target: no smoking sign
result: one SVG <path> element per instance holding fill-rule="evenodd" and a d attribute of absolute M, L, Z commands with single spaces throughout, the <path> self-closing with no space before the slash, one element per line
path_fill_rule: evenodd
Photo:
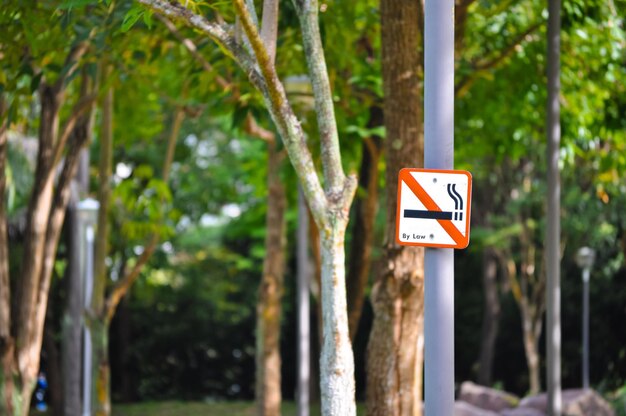
<path fill-rule="evenodd" d="M 458 170 L 444 170 L 405 168 L 400 171 L 398 181 L 397 211 L 396 222 L 396 241 L 401 245 L 406 245 L 442 248 L 465 248 L 469 245 L 470 229 L 471 184 L 472 178 L 470 172 Z"/>

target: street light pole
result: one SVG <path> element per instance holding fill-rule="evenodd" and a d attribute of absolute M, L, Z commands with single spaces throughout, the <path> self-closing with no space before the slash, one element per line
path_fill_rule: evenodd
<path fill-rule="evenodd" d="M 81 237 L 80 252 L 81 274 L 83 278 L 84 298 L 83 304 L 85 312 L 89 310 L 93 290 L 94 256 L 95 228 L 96 228 L 99 205 L 98 201 L 89 198 L 79 202 L 76 206 L 78 214 L 79 229 Z M 90 331 L 83 318 L 83 338 L 84 342 L 83 347 L 83 405 L 82 416 L 91 416 L 91 399 L 92 357 L 92 351 Z"/>
<path fill-rule="evenodd" d="M 583 389 L 589 389 L 589 282 L 590 270 L 586 267 L 583 271 L 583 330 L 582 328 L 583 336 L 583 354 L 582 361 L 583 359 L 582 367 Z"/>
<path fill-rule="evenodd" d="M 594 250 L 587 247 L 581 247 L 576 254 L 576 263 L 582 270 L 583 292 L 583 297 L 582 301 L 583 305 L 582 328 L 582 383 L 585 390 L 589 389 L 589 289 L 590 271 L 595 260 L 595 254 Z"/>
<path fill-rule="evenodd" d="M 546 240 L 546 273 L 547 277 L 546 298 L 546 323 L 547 375 L 546 379 L 548 403 L 547 412 L 549 416 L 562 416 L 561 368 L 561 294 L 560 271 L 560 236 L 561 232 L 560 213 L 560 186 L 559 154 L 561 133 L 559 92 L 560 88 L 560 38 L 561 20 L 560 16 L 561 0 L 548 0 L 547 57 L 547 189 Z"/>
<path fill-rule="evenodd" d="M 309 283 L 308 232 L 308 213 L 306 203 L 302 189 L 299 189 L 298 196 L 298 219 L 297 242 L 297 280 L 298 334 L 298 371 L 297 394 L 298 416 L 309 416 L 309 408 L 310 360 L 310 329 L 309 316 L 310 312 L 309 295 Z"/>

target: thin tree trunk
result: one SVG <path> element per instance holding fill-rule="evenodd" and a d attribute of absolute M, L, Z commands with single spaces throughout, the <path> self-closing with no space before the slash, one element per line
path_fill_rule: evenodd
<path fill-rule="evenodd" d="M 110 412 L 108 345 L 108 338 L 109 322 L 106 317 L 105 298 L 106 287 L 108 276 L 105 261 L 108 251 L 109 230 L 108 225 L 108 214 L 110 202 L 110 179 L 112 175 L 113 155 L 113 113 L 114 97 L 113 88 L 109 87 L 104 96 L 102 112 L 102 124 L 100 142 L 100 156 L 98 172 L 99 181 L 98 196 L 99 207 L 95 245 L 94 274 L 93 291 L 87 323 L 91 337 L 92 357 L 92 380 L 91 405 L 94 416 L 108 416 Z M 105 66 L 103 80 L 108 80 L 111 76 L 111 67 Z"/>
<path fill-rule="evenodd" d="M 113 88 L 109 87 L 104 96 L 102 107 L 102 124 L 100 142 L 100 155 L 98 171 L 98 197 L 99 207 L 97 223 L 97 236 L 95 243 L 94 276 L 93 294 L 90 304 L 91 312 L 94 316 L 103 315 L 105 294 L 107 281 L 107 273 L 105 261 L 108 251 L 108 238 L 109 234 L 108 217 L 111 190 L 109 183 L 112 175 L 113 155 L 113 113 L 114 97 Z M 106 82 L 111 75 L 111 68 L 105 68 L 102 82 Z"/>
<path fill-rule="evenodd" d="M 497 259 L 491 248 L 485 248 L 483 255 L 483 280 L 484 302 L 481 343 L 478 374 L 478 383 L 486 386 L 490 386 L 492 382 L 492 369 L 495 351 L 495 344 L 498 333 L 501 308 L 500 303 L 500 298 L 497 281 L 498 264 Z"/>
<path fill-rule="evenodd" d="M 8 109 L 3 95 L 0 95 L 0 366 L 0 415 L 22 415 L 25 399 L 20 394 L 20 382 L 15 353 L 15 341 L 11 331 L 11 292 L 9 272 L 8 242 L 6 208 L 5 203 L 6 177 L 5 173 L 8 147 L 7 132 L 8 127 L 7 116 Z"/>
<path fill-rule="evenodd" d="M 259 416 L 277 416 L 281 414 L 281 366 L 280 343 L 281 299 L 283 291 L 285 236 L 285 219 L 286 199 L 285 192 L 280 176 L 281 156 L 277 148 L 275 135 L 271 134 L 268 143 L 268 190 L 266 224 L 265 257 L 257 307 L 256 390 L 257 411 Z M 264 0 L 260 36 L 270 60 L 273 64 L 275 59 L 278 28 L 279 0 Z"/>
<path fill-rule="evenodd" d="M 352 234 L 352 241 L 349 258 L 346 285 L 347 289 L 348 319 L 350 338 L 354 340 L 362 312 L 364 300 L 364 294 L 370 272 L 372 248 L 374 233 L 374 223 L 378 208 L 378 164 L 381 154 L 382 141 L 377 137 L 371 137 L 364 140 L 362 148 L 363 153 L 359 177 L 359 187 L 365 191 L 365 195 L 356 198 L 354 205 L 354 222 Z M 379 125 L 382 121 L 382 114 L 374 116 L 373 112 L 381 112 L 372 108 L 370 118 L 370 126 Z M 375 116 L 380 120 L 374 120 Z"/>
<path fill-rule="evenodd" d="M 336 216 L 331 219 L 331 226 L 321 231 L 322 276 L 321 289 L 323 324 L 323 341 L 320 362 L 321 374 L 322 414 L 336 416 L 357 414 L 354 400 L 342 395 L 347 393 L 354 398 L 354 364 L 347 322 L 347 308 L 345 288 L 345 267 L 344 241 L 347 218 Z"/>
<path fill-rule="evenodd" d="M 324 341 L 321 360 L 323 373 L 321 378 L 322 410 L 325 415 L 350 416 L 355 415 L 353 358 L 348 331 L 345 285 L 345 258 L 343 243 L 350 207 L 357 184 L 355 176 L 346 176 L 342 168 L 338 134 L 333 105 L 333 97 L 325 61 L 319 26 L 317 1 L 294 1 L 294 7 L 299 18 L 302 31 L 302 38 L 309 75 L 313 89 L 319 134 L 324 181 L 323 187 L 314 165 L 312 155 L 307 146 L 302 128 L 291 107 L 282 84 L 258 30 L 253 7 L 241 0 L 234 0 L 233 4 L 250 46 L 248 50 L 219 25 L 208 21 L 177 3 L 168 3 L 161 0 L 139 0 L 144 4 L 171 17 L 177 17 L 204 32 L 229 52 L 245 72 L 254 86 L 262 93 L 264 101 L 280 134 L 290 159 L 297 175 L 322 238 L 322 295 L 324 326 Z"/>
<path fill-rule="evenodd" d="M 529 374 L 529 395 L 536 395 L 541 391 L 540 374 L 540 360 L 538 348 L 538 338 L 535 334 L 534 326 L 531 319 L 527 312 L 522 311 L 523 335 L 525 355 L 526 356 Z"/>
<path fill-rule="evenodd" d="M 96 416 L 109 416 L 111 412 L 110 387 L 110 369 L 108 351 L 109 329 L 109 320 L 93 319 L 90 325 L 90 333 L 92 341 L 92 373 L 93 377 L 92 386 L 92 392 L 93 414 Z"/>
<path fill-rule="evenodd" d="M 382 59 L 384 95 L 384 117 L 386 130 L 385 149 L 387 160 L 386 182 L 387 186 L 387 207 L 383 267 L 372 289 L 372 303 L 374 311 L 374 320 L 368 347 L 367 376 L 367 411 L 369 415 L 392 416 L 421 414 L 421 392 L 423 333 L 423 248 L 399 246 L 395 243 L 395 222 L 398 172 L 402 167 L 423 167 L 423 113 L 419 83 L 421 69 L 420 56 L 420 24 L 422 17 L 421 3 L 390 0 L 381 0 Z"/>
<path fill-rule="evenodd" d="M 266 237 L 265 241 L 266 253 L 263 268 L 263 276 L 259 291 L 259 299 L 257 307 L 256 391 L 257 409 L 259 415 L 270 416 L 280 415 L 281 395 L 281 374 L 280 341 L 281 299 L 283 291 L 284 260 L 285 242 L 285 222 L 284 217 L 286 206 L 286 194 L 279 174 L 281 157 L 276 147 L 276 143 L 272 140 L 268 145 L 268 190 L 266 224 Z"/>
<path fill-rule="evenodd" d="M 30 255 L 23 256 L 21 275 L 25 277 L 19 281 L 18 292 L 17 314 L 16 345 L 17 365 L 21 382 L 21 395 L 26 398 L 31 396 L 34 388 L 39 367 L 39 354 L 41 347 L 41 337 L 37 337 L 37 332 L 43 332 L 43 319 L 41 328 L 37 328 L 38 324 L 34 318 L 36 314 L 37 297 L 43 267 L 48 221 L 52 204 L 53 192 L 53 172 L 52 165 L 53 151 L 59 120 L 59 98 L 54 88 L 44 84 L 41 88 L 41 108 L 37 164 L 31 198 L 28 208 L 27 226 L 23 250 Z"/>
<path fill-rule="evenodd" d="M 98 221 L 98 233 L 96 243 L 96 255 L 94 267 L 94 291 L 91 304 L 91 318 L 89 323 L 91 332 L 93 355 L 92 405 L 95 416 L 109 416 L 111 411 L 110 386 L 110 367 L 108 353 L 108 344 L 110 323 L 118 304 L 131 287 L 140 274 L 141 269 L 150 258 L 157 247 L 158 236 L 154 233 L 145 244 L 143 253 L 137 259 L 134 265 L 118 282 L 109 295 L 105 297 L 107 279 L 108 275 L 104 262 L 107 254 L 108 234 L 108 226 L 106 213 L 108 209 L 110 192 L 108 181 L 112 174 L 113 91 L 109 90 L 106 95 L 103 107 L 103 130 L 101 140 L 101 157 L 99 169 L 99 175 L 101 182 L 98 194 L 100 205 Z M 175 146 L 184 116 L 184 109 L 179 105 L 174 114 L 171 131 L 167 141 L 166 155 L 163 164 L 163 182 L 168 181 L 175 150 Z"/>
<path fill-rule="evenodd" d="M 321 249 L 319 231 L 309 209 L 309 232 L 311 255 L 313 266 L 313 272 L 310 284 L 310 288 L 314 301 L 312 316 L 315 327 L 314 335 L 311 340 L 312 352 L 312 373 L 311 389 L 310 393 L 312 402 L 319 402 L 321 397 L 320 382 L 320 374 L 319 359 L 321 355 L 321 349 L 323 341 L 322 307 L 321 296 Z"/>

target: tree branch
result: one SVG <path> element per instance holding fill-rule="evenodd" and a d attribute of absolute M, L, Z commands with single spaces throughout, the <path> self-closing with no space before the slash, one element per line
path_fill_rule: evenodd
<path fill-rule="evenodd" d="M 5 174 L 8 145 L 7 135 L 8 125 L 8 119 L 7 115 L 8 109 L 3 94 L 0 94 L 0 357 L 4 353 L 4 349 L 10 338 L 11 308 L 8 243 L 7 228 L 7 221 L 5 203 L 6 175 Z"/>
<path fill-rule="evenodd" d="M 288 102 L 284 89 L 277 76 L 258 33 L 257 26 L 243 0 L 233 0 L 239 18 L 253 49 L 254 57 L 249 54 L 242 46 L 219 25 L 209 22 L 203 17 L 195 14 L 178 3 L 161 0 L 138 0 L 143 4 L 155 11 L 173 19 L 179 20 L 203 32 L 216 42 L 245 71 L 253 85 L 262 93 L 265 103 L 284 142 L 294 168 L 297 173 L 311 209 L 318 224 L 323 224 L 326 220 L 326 210 L 327 202 L 313 163 L 312 157 L 305 143 L 303 131 Z"/>
<path fill-rule="evenodd" d="M 233 0 L 244 30 L 250 42 L 267 88 L 262 91 L 266 104 L 284 142 L 293 166 L 300 180 L 310 208 L 319 227 L 326 222 L 326 214 L 327 202 L 314 166 L 310 152 L 306 145 L 303 131 L 288 102 L 284 88 L 278 78 L 273 64 L 270 59 L 263 42 L 242 0 Z"/>
<path fill-rule="evenodd" d="M 162 174 L 163 180 L 166 184 L 169 181 L 170 171 L 174 156 L 176 144 L 179 134 L 181 125 L 183 120 L 185 116 L 185 109 L 180 106 L 176 108 L 172 128 L 167 144 L 166 155 L 163 164 L 163 170 Z"/>
<path fill-rule="evenodd" d="M 83 114 L 76 126 L 73 130 L 71 144 L 69 151 L 65 159 L 63 166 L 56 188 L 48 220 L 48 224 L 45 241 L 44 258 L 44 263 L 39 281 L 39 285 L 37 299 L 37 319 L 43 326 L 43 319 L 45 318 L 46 306 L 48 300 L 50 281 L 54 265 L 56 258 L 55 254 L 57 249 L 68 203 L 70 198 L 71 191 L 70 187 L 72 180 L 75 176 L 81 152 L 88 141 L 89 135 L 90 114 Z"/>
<path fill-rule="evenodd" d="M 65 145 L 77 122 L 84 112 L 90 110 L 97 98 L 97 94 L 89 94 L 91 95 L 81 97 L 75 106 L 70 117 L 66 122 L 55 146 L 51 167 L 55 167 L 60 162 Z"/>
<path fill-rule="evenodd" d="M 57 95 L 63 92 L 67 81 L 77 69 L 79 65 L 79 61 L 81 58 L 87 51 L 89 47 L 89 42 L 95 34 L 95 30 L 92 30 L 89 35 L 88 39 L 75 45 L 68 54 L 65 61 L 64 68 L 67 68 L 57 80 L 53 87 L 54 90 Z"/>
<path fill-rule="evenodd" d="M 249 112 L 245 120 L 244 129 L 245 132 L 252 136 L 260 139 L 268 143 L 275 143 L 275 134 L 271 131 L 259 126 L 253 115 Z"/>
<path fill-rule="evenodd" d="M 114 287 L 105 302 L 103 315 L 108 323 L 112 318 L 119 303 L 139 276 L 142 268 L 148 262 L 155 250 L 159 239 L 157 234 L 152 234 L 149 239 L 142 254 L 140 255 L 132 269 L 122 277 Z M 174 156 L 176 144 L 185 114 L 184 108 L 179 105 L 176 109 L 169 137 L 167 143 L 166 155 L 163 164 L 163 171 L 162 173 L 163 181 L 167 183 L 169 179 L 170 171 Z M 183 96 L 186 95 L 187 84 L 183 88 Z"/>
<path fill-rule="evenodd" d="M 475 81 L 480 73 L 495 68 L 507 58 L 512 55 L 518 46 L 522 44 L 524 40 L 541 26 L 544 22 L 539 22 L 531 26 L 521 33 L 508 45 L 495 56 L 482 58 L 473 60 L 471 64 L 472 71 L 460 80 L 455 87 L 455 93 L 458 97 L 464 95 Z"/>
<path fill-rule="evenodd" d="M 104 308 L 104 316 L 107 323 L 110 322 L 120 301 L 132 286 L 139 276 L 142 269 L 154 252 L 157 246 L 158 238 L 156 234 L 151 236 L 151 238 L 148 244 L 142 253 L 137 259 L 136 263 L 128 273 L 116 284 L 107 298 Z"/>
<path fill-rule="evenodd" d="M 161 21 L 172 34 L 191 54 L 202 66 L 205 71 L 211 73 L 215 71 L 212 65 L 199 53 L 195 44 L 190 39 L 183 36 L 173 23 L 168 19 L 160 14 L 155 14 L 155 17 Z M 232 87 L 231 83 L 226 80 L 218 74 L 216 74 L 216 83 L 222 88 L 229 91 Z"/>
<path fill-rule="evenodd" d="M 258 29 L 259 24 L 255 6 L 254 1 L 255 0 L 245 0 L 245 4 L 247 8 L 249 14 L 256 28 L 257 27 Z"/>
<path fill-rule="evenodd" d="M 82 150 L 88 142 L 91 136 L 91 113 L 94 101 L 92 101 L 87 107 L 87 114 L 83 111 L 71 131 L 70 144 L 56 188 L 47 222 L 43 254 L 43 265 L 40 272 L 36 296 L 35 316 L 33 320 L 35 324 L 27 335 L 34 345 L 40 346 L 42 341 L 42 334 L 49 295 L 50 283 L 53 271 L 59 241 L 71 192 L 71 184 L 78 166 Z M 81 102 L 85 98 L 90 96 L 94 85 L 84 71 L 81 89 Z"/>
<path fill-rule="evenodd" d="M 272 62 L 275 62 L 277 37 L 278 24 L 279 2 L 278 0 L 264 0 L 263 5 L 261 30 L 260 35 L 263 42 L 267 50 L 269 57 Z"/>
<path fill-rule="evenodd" d="M 108 220 L 109 214 L 111 187 L 110 183 L 112 174 L 113 156 L 113 135 L 114 91 L 109 81 L 112 74 L 112 66 L 107 63 L 105 57 L 100 64 L 101 68 L 104 98 L 102 104 L 102 111 L 100 132 L 100 147 L 98 167 L 98 180 L 97 199 L 99 203 L 99 207 L 97 215 L 97 233 L 94 246 L 94 255 L 93 274 L 94 278 L 91 299 L 88 299 L 90 312 L 95 315 L 103 313 L 105 294 L 108 279 L 106 261 L 110 229 Z"/>
<path fill-rule="evenodd" d="M 175 20 L 179 20 L 188 25 L 206 34 L 224 50 L 224 52 L 237 62 L 247 74 L 253 85 L 261 91 L 265 88 L 262 79 L 252 58 L 242 46 L 236 42 L 236 39 L 228 34 L 224 27 L 214 22 L 210 22 L 204 17 L 194 13 L 180 4 L 174 1 L 170 2 L 163 0 L 137 0 L 141 3 L 160 14 Z"/>
<path fill-rule="evenodd" d="M 339 198 L 344 186 L 345 176 L 341 163 L 338 135 L 331 90 L 318 23 L 318 5 L 317 0 L 308 0 L 299 6 L 298 2 L 294 2 L 301 24 L 304 49 L 309 73 L 313 90 L 321 147 L 321 156 L 324 172 L 324 176 L 327 186 L 326 190 L 331 198 Z"/>
<path fill-rule="evenodd" d="M 454 29 L 455 45 L 455 52 L 460 53 L 463 49 L 463 42 L 465 35 L 465 29 L 467 21 L 468 12 L 469 6 L 477 0 L 455 0 L 455 25 Z"/>
<path fill-rule="evenodd" d="M 483 70 L 490 69 L 496 66 L 512 54 L 519 45 L 525 40 L 527 36 L 531 34 L 539 28 L 544 22 L 537 22 L 518 35 L 514 40 L 497 55 L 488 59 L 484 58 L 476 61 L 472 66 L 478 70 Z"/>

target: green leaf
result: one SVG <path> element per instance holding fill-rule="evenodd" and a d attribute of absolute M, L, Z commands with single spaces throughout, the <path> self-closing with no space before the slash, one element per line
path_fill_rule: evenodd
<path fill-rule="evenodd" d="M 152 27 L 153 19 L 152 21 L 152 16 L 153 12 L 152 11 L 148 11 L 143 14 L 143 20 L 146 26 L 151 29 Z"/>
<path fill-rule="evenodd" d="M 148 179 L 153 177 L 154 176 L 154 172 L 151 166 L 145 164 L 141 164 L 143 165 L 140 165 L 134 170 L 133 175 L 139 178 L 141 178 Z"/>
<path fill-rule="evenodd" d="M 33 93 L 34 93 L 38 88 L 43 75 L 43 72 L 40 72 L 40 73 L 34 76 L 31 80 L 30 89 L 32 94 Z"/>
<path fill-rule="evenodd" d="M 97 4 L 99 0 L 67 0 L 60 3 L 62 4 L 57 7 L 58 10 L 69 10 L 73 8 L 78 8 L 93 4 Z"/>
<path fill-rule="evenodd" d="M 126 32 L 131 29 L 140 18 L 141 18 L 145 11 L 143 8 L 133 7 L 128 12 L 125 16 L 121 28 L 121 32 Z"/>

